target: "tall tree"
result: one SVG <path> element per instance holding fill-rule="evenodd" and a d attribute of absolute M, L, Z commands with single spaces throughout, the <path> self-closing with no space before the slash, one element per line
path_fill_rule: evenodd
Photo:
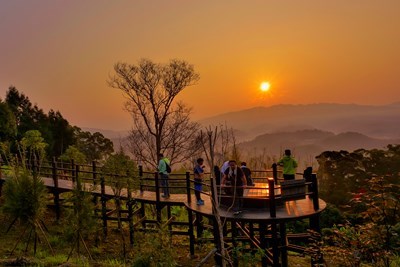
<path fill-rule="evenodd" d="M 75 141 L 74 131 L 73 128 L 66 119 L 65 120 L 59 111 L 50 110 L 47 115 L 37 105 L 33 105 L 28 97 L 21 93 L 14 87 L 10 87 L 6 95 L 5 102 L 14 115 L 17 126 L 17 140 L 19 140 L 23 137 L 24 133 L 30 130 L 39 130 L 48 145 L 47 150 L 47 155 L 50 157 L 56 156 L 57 157 L 61 155 L 69 145 L 73 145 Z"/>
<path fill-rule="evenodd" d="M 85 155 L 87 160 L 90 161 L 97 160 L 101 160 L 105 159 L 114 152 L 113 144 L 112 141 L 99 132 L 91 133 L 87 131 L 83 131 L 78 127 L 74 127 L 75 133 L 77 140 L 77 148 Z"/>
<path fill-rule="evenodd" d="M 15 117 L 10 108 L 9 108 L 7 104 L 0 101 L 0 142 L 9 141 L 15 139 L 17 131 L 17 126 Z"/>
<path fill-rule="evenodd" d="M 59 111 L 55 111 L 51 109 L 48 114 L 48 129 L 51 134 L 53 142 L 49 150 L 50 155 L 57 157 L 61 155 L 65 152 L 68 147 L 76 143 L 76 138 L 73 126 L 70 125 L 68 121 L 64 118 Z"/>
<path fill-rule="evenodd" d="M 156 166 L 159 152 L 163 152 L 171 158 L 171 163 L 181 162 L 187 159 L 190 153 L 187 153 L 190 146 L 189 144 L 197 131 L 198 125 L 190 121 L 189 116 L 191 110 L 181 103 L 175 105 L 174 101 L 176 97 L 181 91 L 187 87 L 195 84 L 199 79 L 199 75 L 194 71 L 194 67 L 186 62 L 181 60 L 172 60 L 166 64 L 157 64 L 147 59 L 142 59 L 135 65 L 124 63 L 118 63 L 114 65 L 115 75 L 109 78 L 108 84 L 112 87 L 122 90 L 127 99 L 126 106 L 127 110 L 132 114 L 134 125 L 130 136 L 132 152 L 136 158 L 149 166 Z"/>
<path fill-rule="evenodd" d="M 18 91 L 15 87 L 11 86 L 7 92 L 5 101 L 15 116 L 17 125 L 17 139 L 20 140 L 26 131 L 33 130 L 39 130 L 43 135 L 46 131 L 42 128 L 46 127 L 47 117 L 45 113 L 37 105 L 33 105 L 28 97 Z"/>

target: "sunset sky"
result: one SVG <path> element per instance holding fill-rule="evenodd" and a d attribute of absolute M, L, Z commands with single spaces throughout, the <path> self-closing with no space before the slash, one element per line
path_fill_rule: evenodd
<path fill-rule="evenodd" d="M 115 130 L 130 129 L 132 124 L 129 114 L 123 110 L 124 98 L 119 90 L 108 87 L 106 82 L 116 62 L 136 63 L 141 58 L 148 58 L 156 62 L 165 63 L 174 58 L 183 59 L 194 65 L 200 76 L 199 84 L 185 89 L 179 98 L 194 108 L 193 118 L 198 119 L 222 113 L 255 107 L 289 103 L 302 104 L 327 102 L 381 105 L 400 101 L 400 0 L 271 1 L 222 1 L 145 0 L 141 1 L 77 0 L 66 1 L 42 0 L 27 1 L 19 0 L 0 0 L 0 98 L 4 99 L 8 87 L 12 84 L 46 112 L 51 108 L 59 110 L 70 123 L 76 126 Z M 259 89 L 262 81 L 269 81 L 271 88 L 264 93 Z"/>

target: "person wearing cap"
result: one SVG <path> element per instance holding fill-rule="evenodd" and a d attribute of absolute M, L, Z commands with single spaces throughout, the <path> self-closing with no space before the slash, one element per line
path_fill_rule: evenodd
<path fill-rule="evenodd" d="M 284 180 L 294 180 L 295 178 L 296 169 L 298 165 L 297 161 L 291 156 L 291 151 L 288 149 L 286 149 L 284 155 L 277 163 L 279 166 L 283 166 L 283 176 Z"/>

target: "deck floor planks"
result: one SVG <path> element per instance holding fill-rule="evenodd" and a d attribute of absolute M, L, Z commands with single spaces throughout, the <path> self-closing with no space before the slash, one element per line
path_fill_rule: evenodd
<path fill-rule="evenodd" d="M 319 199 L 319 210 L 314 210 L 313 201 L 308 195 L 305 199 L 287 201 L 276 207 L 276 218 L 271 218 L 268 209 L 242 209 L 241 213 L 237 215 L 234 214 L 234 211 L 223 208 L 219 209 L 220 216 L 224 218 L 237 220 L 256 221 L 287 221 L 302 218 L 310 217 L 320 212 L 325 209 L 326 205 L 325 201 Z M 160 198 L 161 203 L 177 205 L 184 205 L 191 210 L 202 214 L 206 216 L 212 216 L 212 206 L 210 196 L 203 195 L 204 205 L 197 205 L 194 197 L 192 194 L 190 203 L 187 202 L 187 194 L 171 194 L 169 198 Z M 156 203 L 156 193 L 149 191 L 139 192 L 141 191 L 135 191 L 130 195 L 134 199 L 150 203 Z M 60 191 L 71 191 L 73 187 L 73 182 L 69 180 L 60 180 L 58 182 Z M 247 197 L 254 197 L 266 194 L 266 189 L 253 189 L 249 188 L 247 192 Z M 49 188 L 54 188 L 54 182 L 52 178 L 42 178 L 45 185 Z M 114 196 L 113 189 L 109 186 L 105 186 L 105 193 L 109 198 Z M 97 185 L 91 192 L 95 194 L 100 194 L 101 192 L 100 185 Z M 87 189 L 91 188 L 94 185 L 90 183 L 81 183 Z M 127 197 L 127 189 L 122 189 L 121 196 L 125 198 Z M 255 187 L 260 187 L 257 183 Z"/>

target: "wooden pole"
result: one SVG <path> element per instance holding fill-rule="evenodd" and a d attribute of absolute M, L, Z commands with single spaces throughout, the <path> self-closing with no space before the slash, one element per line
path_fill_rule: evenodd
<path fill-rule="evenodd" d="M 318 186 L 317 177 L 315 173 L 313 173 L 311 177 L 312 177 L 312 181 L 313 193 L 312 195 L 313 199 L 313 203 L 314 209 L 315 211 L 319 210 L 319 197 Z"/>
<path fill-rule="evenodd" d="M 70 165 L 71 173 L 71 178 L 73 183 L 75 183 L 75 166 L 74 161 L 75 160 L 71 159 L 71 167 Z"/>
<path fill-rule="evenodd" d="M 316 174 L 313 173 L 311 177 L 312 177 L 312 184 L 313 192 L 312 197 L 314 210 L 317 211 L 319 210 L 319 198 L 318 185 L 317 178 Z M 314 230 L 315 231 L 320 233 L 320 217 L 319 213 L 310 217 L 309 221 L 310 223 L 310 228 Z"/>
<path fill-rule="evenodd" d="M 273 256 L 272 254 L 273 260 L 273 265 L 274 267 L 278 267 L 280 266 L 279 261 L 279 256 L 278 239 L 278 233 L 277 226 L 275 222 L 274 222 L 272 223 L 271 224 L 271 232 L 272 236 L 271 240 L 272 246 Z"/>
<path fill-rule="evenodd" d="M 140 192 L 143 193 L 143 166 L 139 165 L 139 172 L 140 188 Z"/>
<path fill-rule="evenodd" d="M 275 163 L 273 163 L 272 167 L 273 173 L 273 177 L 275 184 L 278 184 L 278 177 L 277 164 Z"/>
<path fill-rule="evenodd" d="M 187 201 L 189 205 L 191 202 L 191 193 L 190 184 L 191 186 L 190 181 L 190 173 L 188 172 L 186 172 L 186 187 Z"/>
<path fill-rule="evenodd" d="M 53 156 L 52 165 L 52 175 L 54 186 L 53 191 L 55 208 L 56 216 L 56 220 L 59 221 L 60 217 L 60 210 L 59 191 L 59 187 L 57 171 L 57 166 L 55 158 Z"/>
<path fill-rule="evenodd" d="M 280 223 L 280 229 L 281 247 L 281 259 L 282 267 L 287 267 L 288 265 L 288 260 L 287 247 L 288 243 L 287 245 L 286 227 L 286 225 L 283 221 L 283 223 Z"/>
<path fill-rule="evenodd" d="M 167 207 L 167 217 L 168 217 L 167 221 L 170 221 L 172 216 L 171 213 L 171 207 L 169 204 Z M 169 232 L 171 235 L 172 227 L 172 226 L 169 222 L 168 227 Z"/>
<path fill-rule="evenodd" d="M 187 209 L 188 213 L 188 219 L 189 227 L 188 231 L 190 244 L 190 255 L 193 256 L 194 256 L 195 251 L 194 250 L 195 239 L 194 235 L 193 218 L 192 210 L 191 209 Z"/>
<path fill-rule="evenodd" d="M 0 180 L 2 180 L 2 159 L 0 154 Z"/>
<path fill-rule="evenodd" d="M 203 225 L 203 216 L 201 214 L 197 213 L 195 213 L 196 218 L 197 232 L 197 236 L 198 238 L 202 237 L 204 228 Z"/>
<path fill-rule="evenodd" d="M 214 242 L 216 246 L 218 254 L 216 252 L 214 258 L 216 266 L 222 266 L 223 262 L 223 259 L 221 255 L 222 243 L 221 245 L 222 239 L 221 241 L 219 230 L 219 226 L 216 217 L 213 217 L 213 228 Z"/>
<path fill-rule="evenodd" d="M 134 201 L 132 198 L 130 174 L 128 170 L 127 175 L 127 197 L 128 215 L 129 233 L 130 244 L 133 245 L 134 243 L 134 233 L 133 214 L 133 209 L 132 207 L 134 203 Z"/>
<path fill-rule="evenodd" d="M 261 260 L 262 266 L 263 267 L 267 267 L 268 265 L 268 260 L 266 250 L 267 246 L 266 235 L 266 224 L 262 222 L 260 223 L 259 224 L 260 244 L 260 246 L 264 253 Z"/>
<path fill-rule="evenodd" d="M 107 206 L 106 208 L 107 199 L 105 193 L 105 180 L 103 174 L 100 178 L 101 184 L 101 196 L 102 214 L 103 228 L 103 232 L 104 240 L 107 236 Z"/>
<path fill-rule="evenodd" d="M 269 204 L 270 214 L 271 218 L 275 218 L 276 216 L 276 210 L 275 193 L 275 186 L 274 179 L 270 178 L 268 178 L 269 196 Z"/>
<path fill-rule="evenodd" d="M 238 234 L 236 225 L 236 221 L 234 220 L 232 221 L 231 222 L 231 234 L 232 238 L 233 254 L 233 265 L 236 267 L 239 265 L 238 257 L 238 253 L 237 248 L 238 248 L 237 239 L 236 241 Z"/>
<path fill-rule="evenodd" d="M 159 180 L 159 176 L 158 172 L 155 172 L 155 177 L 156 195 L 156 215 L 157 221 L 161 226 L 161 208 L 162 208 L 160 200 L 160 193 Z"/>

